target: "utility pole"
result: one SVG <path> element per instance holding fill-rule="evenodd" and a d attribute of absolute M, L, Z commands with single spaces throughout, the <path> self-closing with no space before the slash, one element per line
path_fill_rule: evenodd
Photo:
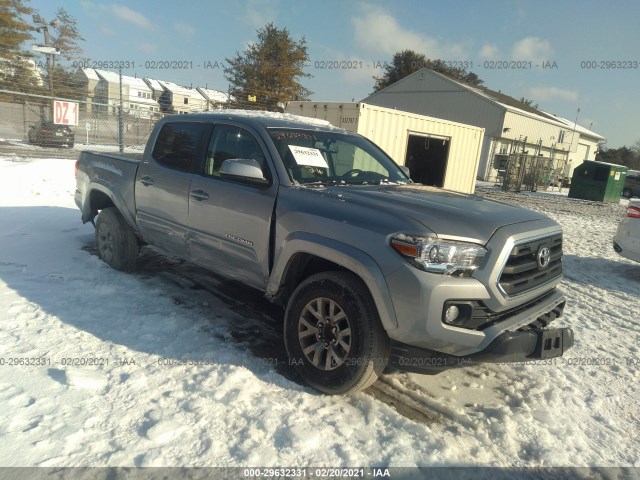
<path fill-rule="evenodd" d="M 54 95 L 54 85 L 53 78 L 54 72 L 53 63 L 54 55 L 59 55 L 61 50 L 51 45 L 50 38 L 48 30 L 48 26 L 55 27 L 58 23 L 57 19 L 49 23 L 42 17 L 38 14 L 34 14 L 32 17 L 33 21 L 36 25 L 36 32 L 43 32 L 44 41 L 44 45 L 33 45 L 32 49 L 46 54 L 47 62 L 47 76 L 50 95 L 53 101 Z M 53 107 L 51 110 L 51 120 L 53 120 Z M 41 112 L 41 117 L 45 116 Z"/>
<path fill-rule="evenodd" d="M 123 113 L 123 93 L 122 74 L 122 70 L 123 69 L 119 68 L 119 97 L 118 120 L 118 134 L 119 152 L 122 154 L 124 151 L 124 136 Z"/>

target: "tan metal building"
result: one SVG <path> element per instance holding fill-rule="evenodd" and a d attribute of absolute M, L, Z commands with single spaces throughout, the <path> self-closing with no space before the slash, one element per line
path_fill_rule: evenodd
<path fill-rule="evenodd" d="M 286 104 L 286 112 L 302 116 L 327 120 L 333 125 L 365 136 L 379 146 L 399 164 L 407 166 L 411 172 L 411 177 L 415 182 L 465 193 L 473 193 L 485 129 L 477 127 L 363 103 L 299 101 Z"/>

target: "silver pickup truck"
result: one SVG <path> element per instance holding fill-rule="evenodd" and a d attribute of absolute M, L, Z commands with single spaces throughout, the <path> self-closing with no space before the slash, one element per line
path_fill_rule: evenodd
<path fill-rule="evenodd" d="M 405 171 L 372 142 L 359 135 L 293 115 L 231 112 L 169 116 L 158 122 L 149 139 L 141 161 L 84 151 L 78 160 L 76 200 L 84 222 L 94 222 L 99 255 L 111 268 L 134 271 L 139 248 L 147 243 L 265 292 L 266 297 L 284 307 L 284 337 L 291 364 L 308 384 L 325 393 L 339 394 L 361 390 L 372 384 L 388 364 L 416 373 L 482 362 L 511 362 L 557 357 L 574 344 L 570 328 L 550 329 L 549 323 L 562 314 L 566 299 L 556 288 L 562 278 L 562 231 L 558 224 L 542 214 L 472 196 L 413 184 Z"/>

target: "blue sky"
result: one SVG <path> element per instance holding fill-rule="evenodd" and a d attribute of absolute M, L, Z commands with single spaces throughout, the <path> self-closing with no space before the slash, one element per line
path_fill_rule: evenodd
<path fill-rule="evenodd" d="M 640 3 L 631 1 L 604 2 L 588 1 L 484 1 L 460 0 L 456 2 L 401 0 L 395 2 L 334 0 L 312 1 L 259 0 L 221 1 L 187 0 L 181 2 L 147 1 L 113 3 L 84 0 L 32 0 L 31 6 L 51 20 L 57 7 L 62 5 L 77 19 L 79 28 L 86 41 L 82 43 L 85 56 L 94 61 L 135 61 L 135 68 L 122 73 L 224 90 L 228 88 L 221 68 L 203 68 L 207 65 L 215 66 L 256 40 L 256 30 L 270 21 L 289 30 L 294 39 L 306 37 L 311 59 L 307 72 L 314 76 L 302 83 L 314 93 L 311 99 L 330 101 L 360 100 L 371 92 L 377 64 L 390 61 L 394 52 L 408 48 L 425 53 L 429 58 L 473 62 L 472 70 L 484 80 L 486 86 L 518 98 L 524 96 L 539 104 L 542 109 L 573 120 L 579 107 L 578 122 L 607 137 L 607 147 L 630 146 L 640 139 L 640 97 L 639 93 L 640 67 Z M 187 69 L 145 69 L 145 62 L 179 60 L 190 62 Z M 494 69 L 495 61 L 531 61 L 532 69 Z M 353 61 L 358 68 L 341 70 L 319 68 L 324 61 Z M 608 62 L 625 62 L 633 68 L 587 68 L 587 62 Z M 542 62 L 555 62 L 556 68 L 542 68 Z"/>

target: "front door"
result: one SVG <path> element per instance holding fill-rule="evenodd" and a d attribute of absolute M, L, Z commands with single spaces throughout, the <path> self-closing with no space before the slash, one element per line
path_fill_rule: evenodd
<path fill-rule="evenodd" d="M 265 178 L 274 178 L 265 155 L 266 150 L 257 137 L 244 128 L 230 125 L 216 125 L 211 134 L 201 171 L 193 175 L 189 195 L 189 235 L 188 242 L 189 258 L 193 262 L 260 289 L 265 290 L 269 274 L 269 253 L 271 221 L 277 192 L 277 182 L 271 182 L 269 186 L 258 186 L 224 178 L 219 174 L 223 160 L 235 158 L 254 159 L 261 165 Z"/>

